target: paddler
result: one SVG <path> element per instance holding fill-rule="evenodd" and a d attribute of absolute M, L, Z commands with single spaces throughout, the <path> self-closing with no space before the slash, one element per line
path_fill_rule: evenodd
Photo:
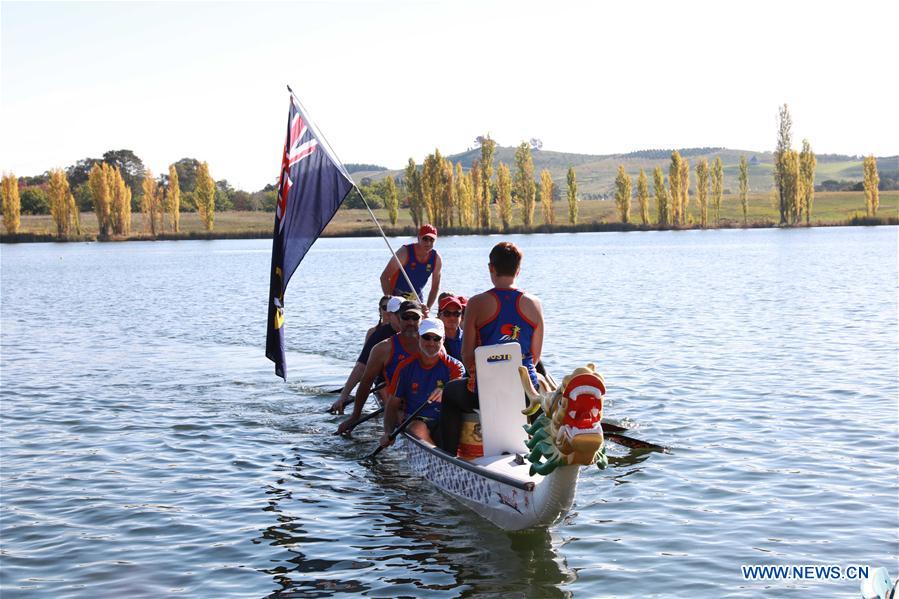
<path fill-rule="evenodd" d="M 431 285 L 426 305 L 428 309 L 432 308 L 439 292 L 442 263 L 440 255 L 434 248 L 437 236 L 437 228 L 430 224 L 423 224 L 419 230 L 417 242 L 401 247 L 396 253 L 397 258 L 403 267 L 413 285 L 411 290 L 396 261 L 392 257 L 382 272 L 380 279 L 381 286 L 385 295 L 394 295 L 424 301 L 423 289 L 429 278 L 431 278 Z"/>
<path fill-rule="evenodd" d="M 466 304 L 463 332 L 463 361 L 468 371 L 469 378 L 454 382 L 447 386 L 444 393 L 439 428 L 440 447 L 455 457 L 458 446 L 462 412 L 470 412 L 480 406 L 475 388 L 475 347 L 512 342 L 517 342 L 521 346 L 522 363 L 527 369 L 534 387 L 538 385 L 535 364 L 540 360 L 544 335 L 544 325 L 542 305 L 538 298 L 516 288 L 515 281 L 520 272 L 522 253 L 512 242 L 501 242 L 491 250 L 488 267 L 494 288 L 470 298 Z"/>
<path fill-rule="evenodd" d="M 419 322 L 423 317 L 423 308 L 418 302 L 406 300 L 402 303 L 397 311 L 400 331 L 396 334 L 374 346 L 369 357 L 355 397 L 352 414 L 338 425 L 337 434 L 342 434 L 361 418 L 362 410 L 374 382 L 379 375 L 386 381 L 391 381 L 396 369 L 401 362 L 419 352 L 418 335 Z"/>
<path fill-rule="evenodd" d="M 440 414 L 440 396 L 445 385 L 450 381 L 464 376 L 465 369 L 460 361 L 446 354 L 443 345 L 445 330 L 443 322 L 439 319 L 430 318 L 422 320 L 419 326 L 419 354 L 400 363 L 395 372 L 390 387 L 391 393 L 384 414 L 384 434 L 381 439 L 381 446 L 390 445 L 390 435 L 396 427 L 401 416 L 403 420 L 425 402 L 432 402 L 408 426 L 407 430 L 420 439 L 432 444 Z"/>
<path fill-rule="evenodd" d="M 445 331 L 444 346 L 448 355 L 458 360 L 462 360 L 463 331 L 461 326 L 463 313 L 463 305 L 460 299 L 453 295 L 448 295 L 440 299 L 438 303 L 438 318 L 444 323 Z"/>

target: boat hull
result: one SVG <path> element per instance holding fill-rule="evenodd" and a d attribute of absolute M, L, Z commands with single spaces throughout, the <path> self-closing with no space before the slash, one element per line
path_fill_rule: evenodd
<path fill-rule="evenodd" d="M 517 530 L 551 526 L 565 516 L 573 502 L 580 468 L 576 466 L 559 467 L 547 476 L 529 475 L 529 464 L 518 455 L 505 455 L 479 458 L 470 462 L 452 457 L 409 435 L 403 435 L 402 441 L 408 459 L 407 464 L 411 470 L 497 526 L 505 530 Z"/>

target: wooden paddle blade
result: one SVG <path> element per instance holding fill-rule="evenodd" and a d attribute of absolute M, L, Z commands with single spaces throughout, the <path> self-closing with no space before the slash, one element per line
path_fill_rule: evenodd
<path fill-rule="evenodd" d="M 605 438 L 609 440 L 632 449 L 651 451 L 655 451 L 663 453 L 670 453 L 670 450 L 666 447 L 624 435 L 613 432 L 604 432 Z"/>

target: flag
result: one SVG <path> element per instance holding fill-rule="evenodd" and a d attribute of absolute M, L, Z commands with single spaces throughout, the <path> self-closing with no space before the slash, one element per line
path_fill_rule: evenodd
<path fill-rule="evenodd" d="M 274 362 L 276 375 L 286 378 L 284 323 L 284 294 L 289 280 L 310 247 L 333 217 L 342 202 L 354 185 L 350 176 L 304 113 L 295 97 L 291 94 L 286 140 L 282 160 L 274 225 L 266 347 L 266 356 Z"/>

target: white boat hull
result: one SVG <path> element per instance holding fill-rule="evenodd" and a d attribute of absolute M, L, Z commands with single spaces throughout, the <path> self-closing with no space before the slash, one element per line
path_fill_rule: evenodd
<path fill-rule="evenodd" d="M 408 458 L 408 465 L 414 472 L 471 509 L 504 530 L 521 530 L 530 528 L 551 526 L 565 516 L 573 503 L 580 466 L 560 466 L 547 476 L 529 475 L 530 464 L 517 455 L 504 455 L 479 458 L 470 462 L 452 457 L 409 435 L 404 434 L 402 442 Z"/>

